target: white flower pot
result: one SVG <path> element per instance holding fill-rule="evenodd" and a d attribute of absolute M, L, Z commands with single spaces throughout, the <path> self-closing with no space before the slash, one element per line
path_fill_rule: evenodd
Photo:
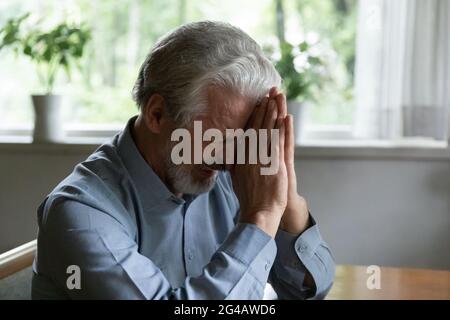
<path fill-rule="evenodd" d="M 35 121 L 33 137 L 33 143 L 48 143 L 61 142 L 64 137 L 64 133 L 62 125 L 61 112 L 61 96 L 57 95 L 32 95 L 32 99 L 35 113 Z"/>
<path fill-rule="evenodd" d="M 287 100 L 287 110 L 289 115 L 290 113 L 293 117 L 294 135 L 296 144 L 299 144 L 302 139 L 304 131 L 305 123 L 305 104 L 302 102 L 297 101 L 293 100 L 289 100 L 288 102 Z"/>

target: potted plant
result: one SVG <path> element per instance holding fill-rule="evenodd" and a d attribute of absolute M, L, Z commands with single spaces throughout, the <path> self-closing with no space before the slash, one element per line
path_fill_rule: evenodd
<path fill-rule="evenodd" d="M 73 26 L 66 23 L 62 23 L 48 31 L 42 31 L 35 25 L 27 31 L 23 30 L 23 23 L 29 17 L 29 13 L 14 19 L 8 20 L 5 25 L 0 30 L 0 51 L 6 47 L 11 47 L 16 54 L 21 53 L 30 58 L 36 65 L 36 71 L 40 82 L 44 90 L 44 94 L 33 94 L 32 99 L 35 116 L 35 122 L 33 136 L 33 141 L 42 143 L 49 142 L 57 142 L 62 140 L 64 136 L 64 132 L 62 127 L 61 110 L 61 96 L 53 93 L 55 80 L 60 69 L 64 69 L 69 77 L 71 68 L 76 64 L 83 55 L 85 46 L 90 37 L 90 31 L 84 26 Z"/>
<path fill-rule="evenodd" d="M 282 85 L 286 95 L 288 112 L 293 115 L 295 137 L 296 143 L 299 143 L 303 134 L 305 119 L 305 105 L 307 101 L 314 100 L 318 88 L 320 88 L 324 77 L 324 64 L 321 58 L 313 54 L 311 49 L 312 47 L 307 41 L 301 42 L 297 47 L 286 41 L 280 41 L 277 45 L 265 46 L 264 49 L 275 66 L 283 80 Z"/>

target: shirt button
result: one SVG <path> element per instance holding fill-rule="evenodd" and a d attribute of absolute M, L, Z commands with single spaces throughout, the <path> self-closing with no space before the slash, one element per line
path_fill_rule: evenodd
<path fill-rule="evenodd" d="M 270 267 L 270 263 L 266 263 L 265 266 L 265 270 L 268 271 Z"/>
<path fill-rule="evenodd" d="M 307 249 L 307 245 L 303 244 L 299 246 L 298 249 L 301 253 L 305 252 Z"/>
<path fill-rule="evenodd" d="M 192 260 L 194 256 L 192 255 L 194 254 L 190 253 L 188 255 L 188 259 L 191 260 Z"/>

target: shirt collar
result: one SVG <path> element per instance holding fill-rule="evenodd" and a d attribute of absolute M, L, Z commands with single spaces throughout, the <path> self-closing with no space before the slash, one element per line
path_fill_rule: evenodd
<path fill-rule="evenodd" d="M 131 127 L 134 123 L 137 117 L 135 116 L 129 120 L 124 130 L 119 135 L 117 143 L 117 147 L 118 153 L 124 164 L 136 189 L 141 202 L 145 211 L 155 207 L 155 205 L 165 201 L 179 205 L 183 204 L 184 200 L 175 196 L 168 188 L 145 160 L 139 151 L 133 139 L 131 132 Z"/>

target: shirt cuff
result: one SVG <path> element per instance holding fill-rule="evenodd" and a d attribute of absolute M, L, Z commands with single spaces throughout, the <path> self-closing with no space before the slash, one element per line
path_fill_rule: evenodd
<path fill-rule="evenodd" d="M 318 246 L 322 243 L 322 239 L 316 222 L 310 214 L 310 227 L 304 231 L 299 235 L 292 234 L 280 229 L 277 232 L 275 239 L 277 246 L 279 250 L 279 257 L 284 261 L 288 261 L 293 262 L 298 261 L 299 257 L 302 261 L 304 257 L 305 258 L 312 257 Z"/>
<path fill-rule="evenodd" d="M 277 253 L 277 247 L 274 239 L 255 225 L 254 224 L 238 223 L 234 229 L 229 235 L 219 249 L 249 267 L 249 271 L 258 281 L 264 287 L 266 283 Z"/>
<path fill-rule="evenodd" d="M 318 283 L 320 276 L 317 269 L 313 267 L 311 261 L 315 253 L 318 246 L 322 243 L 322 239 L 317 224 L 310 214 L 310 227 L 298 236 L 279 229 L 276 235 L 275 239 L 278 251 L 276 264 L 285 270 L 289 270 L 291 272 L 285 272 L 285 276 L 290 277 L 290 282 L 303 290 L 307 289 L 303 285 L 304 278 L 306 270 L 310 272 L 315 282 Z"/>

